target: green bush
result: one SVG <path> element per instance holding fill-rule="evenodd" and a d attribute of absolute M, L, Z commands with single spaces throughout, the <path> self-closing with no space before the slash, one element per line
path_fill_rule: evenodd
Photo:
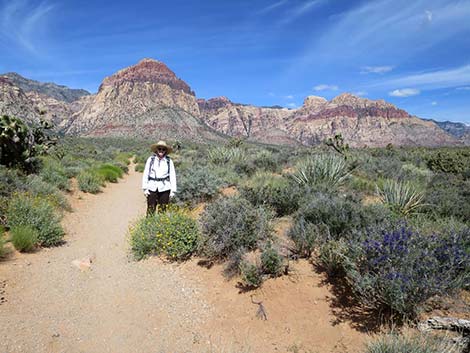
<path fill-rule="evenodd" d="M 312 253 L 316 246 L 319 238 L 320 234 L 319 226 L 310 222 L 306 221 L 304 217 L 300 216 L 295 219 L 294 223 L 290 229 L 288 235 L 292 240 L 294 244 L 293 249 L 291 249 L 297 256 L 301 257 L 310 258 Z"/>
<path fill-rule="evenodd" d="M 42 198 L 48 199 L 53 205 L 59 209 L 67 210 L 71 210 L 70 204 L 68 202 L 65 196 L 61 193 L 59 189 L 53 185 L 46 182 L 40 177 L 35 175 L 29 175 L 27 181 L 27 188 L 29 192 L 33 195 L 38 196 Z"/>
<path fill-rule="evenodd" d="M 64 235 L 64 232 L 60 223 L 60 216 L 55 212 L 55 208 L 48 200 L 38 197 L 34 197 L 28 194 L 20 193 L 13 196 L 9 203 L 7 211 L 8 226 L 11 228 L 22 226 L 30 226 L 38 232 L 38 244 L 42 246 L 52 246 L 60 244 Z"/>
<path fill-rule="evenodd" d="M 157 213 L 153 216 L 147 217 L 140 220 L 131 232 L 131 248 L 135 258 L 139 260 L 149 255 L 164 255 L 171 260 L 183 260 L 189 257 L 195 251 L 199 235 L 199 231 L 196 222 L 183 210 L 174 207 L 169 209 L 164 213 Z"/>
<path fill-rule="evenodd" d="M 53 185 L 62 190 L 70 190 L 70 182 L 65 169 L 57 159 L 50 157 L 46 157 L 41 159 L 42 165 L 39 175 L 42 179 L 48 183 Z"/>
<path fill-rule="evenodd" d="M 367 347 L 364 353 L 458 353 L 459 351 L 458 347 L 451 343 L 445 341 L 438 337 L 434 337 L 430 335 L 418 335 L 408 336 L 392 334 L 382 336 L 367 344 Z"/>
<path fill-rule="evenodd" d="M 219 190 L 223 184 L 223 183 L 212 171 L 205 168 L 198 167 L 198 168 L 184 170 L 178 177 L 178 187 L 179 191 L 176 195 L 176 201 L 193 204 L 209 200 L 218 194 Z"/>
<path fill-rule="evenodd" d="M 240 272 L 242 281 L 245 286 L 252 288 L 257 288 L 262 285 L 263 280 L 261 270 L 257 265 L 243 260 L 240 264 Z"/>
<path fill-rule="evenodd" d="M 271 235 L 272 229 L 270 223 L 272 215 L 262 208 L 252 206 L 246 199 L 237 196 L 222 198 L 207 206 L 201 217 L 201 222 L 203 230 L 200 246 L 200 251 L 205 255 L 217 259 L 227 259 L 241 249 L 251 250 L 256 248 L 259 240 L 266 239 Z"/>
<path fill-rule="evenodd" d="M 0 234 L 0 259 L 4 258 L 7 255 L 8 251 L 6 247 L 5 246 L 7 241 L 6 240 L 3 234 L 3 231 L 1 231 Z"/>
<path fill-rule="evenodd" d="M 33 251 L 38 241 L 39 236 L 37 230 L 30 226 L 25 225 L 21 226 L 12 227 L 10 231 L 11 237 L 11 241 L 16 249 L 21 252 L 29 252 Z"/>
<path fill-rule="evenodd" d="M 297 171 L 292 176 L 299 184 L 316 188 L 321 187 L 330 190 L 334 189 L 343 184 L 350 176 L 349 166 L 348 165 L 344 158 L 331 154 L 319 154 L 308 159 L 300 163 L 297 167 Z"/>
<path fill-rule="evenodd" d="M 280 166 L 281 164 L 278 158 L 275 157 L 272 152 L 265 150 L 261 150 L 254 155 L 252 161 L 254 166 L 258 169 L 266 171 L 275 172 L 279 170 L 280 170 Z"/>
<path fill-rule="evenodd" d="M 263 274 L 268 274 L 274 277 L 280 276 L 283 272 L 283 262 L 284 264 L 283 258 L 276 249 L 274 249 L 270 241 L 263 250 L 261 254 L 261 270 Z"/>
<path fill-rule="evenodd" d="M 354 231 L 383 222 L 389 218 L 390 214 L 387 209 L 378 205 L 363 206 L 358 202 L 351 199 L 318 193 L 312 193 L 306 197 L 300 207 L 296 217 L 303 217 L 305 221 L 320 226 L 326 226 L 326 229 L 322 229 L 323 233 L 327 233 L 328 236 L 336 240 Z"/>
<path fill-rule="evenodd" d="M 470 150 L 466 149 L 441 149 L 436 152 L 429 155 L 427 159 L 427 164 L 429 168 L 433 171 L 437 172 L 441 172 L 455 174 L 460 174 L 470 169 Z"/>
<path fill-rule="evenodd" d="M 268 173 L 258 173 L 252 178 L 245 182 L 240 189 L 241 195 L 250 201 L 253 205 L 266 205 L 270 207 L 280 216 L 291 214 L 297 210 L 301 195 L 301 191 L 297 184 L 293 183 L 285 177 L 273 175 Z"/>
<path fill-rule="evenodd" d="M 103 164 L 93 170 L 94 173 L 100 177 L 105 181 L 115 183 L 117 182 L 119 178 L 122 178 L 123 174 L 123 170 L 120 168 L 114 165 L 110 164 Z"/>
<path fill-rule="evenodd" d="M 84 192 L 92 193 L 94 194 L 99 192 L 104 183 L 104 181 L 103 177 L 91 171 L 81 171 L 77 178 L 79 189 Z"/>
<path fill-rule="evenodd" d="M 319 253 L 318 257 L 321 265 L 326 272 L 327 272 L 329 276 L 336 276 L 343 273 L 343 267 L 345 264 L 345 258 L 347 251 L 347 247 L 348 245 L 344 239 L 340 239 L 338 240 L 328 240 L 320 244 L 319 249 Z"/>

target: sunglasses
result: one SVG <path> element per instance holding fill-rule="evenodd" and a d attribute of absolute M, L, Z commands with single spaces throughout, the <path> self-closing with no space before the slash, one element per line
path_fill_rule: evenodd
<path fill-rule="evenodd" d="M 157 148 L 157 151 L 161 151 L 165 152 L 167 150 L 164 148 Z"/>

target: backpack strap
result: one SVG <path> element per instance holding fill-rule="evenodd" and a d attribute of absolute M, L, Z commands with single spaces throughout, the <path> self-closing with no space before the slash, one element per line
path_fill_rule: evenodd
<path fill-rule="evenodd" d="M 170 176 L 170 157 L 168 156 L 165 157 L 167 162 L 168 171 L 168 175 L 166 177 L 162 178 L 156 178 L 150 177 L 150 173 L 153 167 L 155 159 L 155 156 L 152 156 L 151 159 L 149 170 L 148 180 L 159 181 L 169 181 L 170 179 L 169 174 Z"/>

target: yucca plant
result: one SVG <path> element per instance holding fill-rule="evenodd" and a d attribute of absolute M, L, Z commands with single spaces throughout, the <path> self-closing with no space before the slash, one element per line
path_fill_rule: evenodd
<path fill-rule="evenodd" d="M 383 203 L 396 212 L 406 216 L 407 215 L 417 212 L 419 208 L 423 206 L 424 192 L 420 190 L 412 183 L 404 181 L 397 181 L 392 179 L 388 179 L 377 185 L 377 194 L 381 201 Z"/>
<path fill-rule="evenodd" d="M 241 162 L 247 157 L 242 149 L 237 147 L 233 148 L 227 147 L 223 147 L 217 147 L 212 149 L 208 152 L 208 156 L 210 161 L 215 164 L 223 164 L 231 162 Z"/>
<path fill-rule="evenodd" d="M 333 188 L 341 185 L 351 176 L 347 162 L 341 157 L 331 154 L 320 154 L 300 163 L 297 168 L 297 170 L 292 176 L 299 184 L 303 185 L 314 186 L 322 185 Z"/>

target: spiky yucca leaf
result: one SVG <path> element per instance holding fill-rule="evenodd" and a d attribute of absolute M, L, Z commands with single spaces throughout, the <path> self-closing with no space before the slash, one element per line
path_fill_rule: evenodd
<path fill-rule="evenodd" d="M 391 179 L 383 181 L 382 185 L 377 185 L 377 194 L 382 202 L 393 210 L 404 215 L 408 215 L 417 212 L 418 209 L 423 206 L 424 193 L 411 183 L 403 181 L 398 181 Z"/>
<path fill-rule="evenodd" d="M 349 168 L 346 161 L 341 157 L 331 154 L 321 154 L 310 158 L 303 162 L 298 166 L 297 170 L 292 176 L 300 185 L 310 185 L 310 186 L 322 184 L 331 187 L 336 187 L 342 185 L 350 176 Z"/>

